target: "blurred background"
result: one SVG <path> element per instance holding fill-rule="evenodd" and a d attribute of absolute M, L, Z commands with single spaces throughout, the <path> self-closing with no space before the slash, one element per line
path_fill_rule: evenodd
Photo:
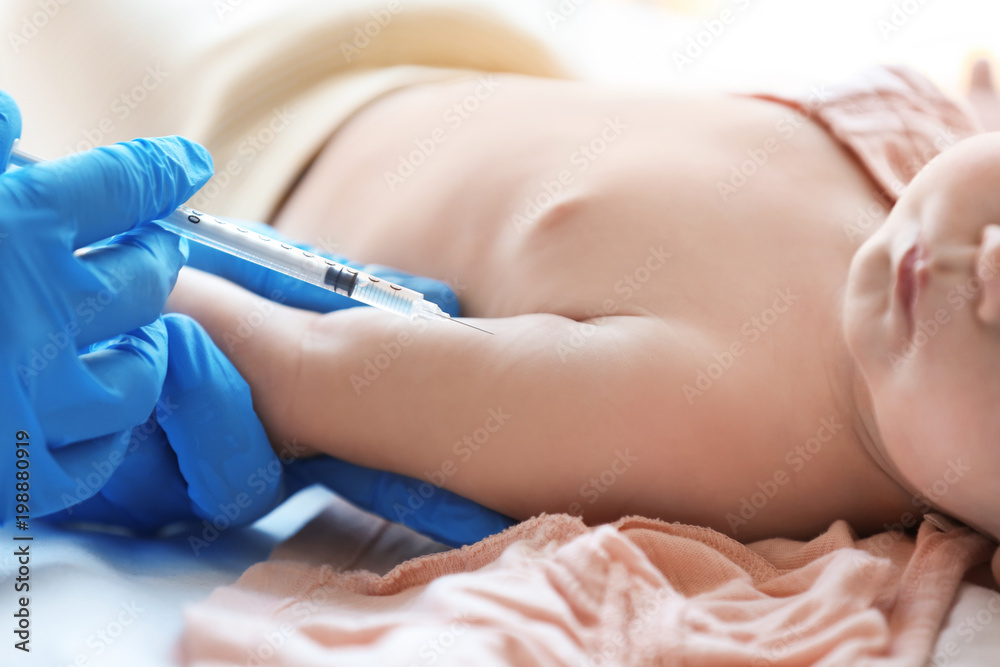
<path fill-rule="evenodd" d="M 991 0 L 371 0 L 379 8 L 395 2 L 403 8 L 438 3 L 491 9 L 536 35 L 556 51 L 579 77 L 613 83 L 683 90 L 801 93 L 804 83 L 833 83 L 870 64 L 905 63 L 922 71 L 948 92 L 963 91 L 968 65 L 975 55 L 1000 54 L 1000 1 Z M 187 48 L 233 33 L 270 14 L 306 12 L 310 0 L 171 0 L 170 4 L 144 0 L 92 0 L 86 5 L 68 0 L 4 0 L 0 7 L 0 33 L 8 43 L 0 48 L 0 85 L 17 99 L 25 116 L 24 143 L 46 158 L 65 154 L 69 143 L 78 144 L 82 134 L 108 116 L 108 95 L 143 75 L 128 73 L 138 60 L 151 63 L 162 57 L 163 41 L 175 51 L 165 59 L 168 66 L 180 67 Z M 90 56 L 80 48 L 120 50 L 118 41 L 134 62 L 114 63 L 107 72 L 90 72 Z M 188 81 L 180 71 L 170 85 L 150 96 L 151 105 L 177 103 L 175 85 L 196 96 L 188 84 L 208 81 L 197 68 Z M 173 133 L 181 128 L 143 125 L 121 129 L 127 139 L 138 134 Z M 316 4 L 332 10 L 360 4 L 361 0 L 319 0 Z M 90 46 L 66 43 L 65 37 L 75 32 L 88 32 Z M 114 19 L 82 29 L 76 21 L 96 21 L 101 10 Z M 120 28 L 129 24 L 150 25 L 150 16 L 158 34 Z M 106 84 L 112 87 L 94 97 L 90 89 Z M 71 58 L 59 54 L 59 48 L 73 50 Z M 17 42 L 28 31 L 39 36 Z M 220 59 L 225 55 L 210 50 L 210 57 Z M 51 72 L 51 76 L 39 77 L 37 71 Z"/>
<path fill-rule="evenodd" d="M 791 80 L 834 79 L 843 74 L 874 63 L 903 62 L 919 68 L 944 87 L 953 89 L 962 85 L 964 68 L 972 52 L 1000 53 L 1000 3 L 993 0 L 681 0 L 511 0 L 509 9 L 556 45 L 586 76 L 598 79 L 689 88 L 752 88 L 762 83 L 789 84 Z M 693 62 L 679 67 L 677 55 L 688 57 L 689 47 Z M 726 11 L 730 22 L 719 25 Z"/>

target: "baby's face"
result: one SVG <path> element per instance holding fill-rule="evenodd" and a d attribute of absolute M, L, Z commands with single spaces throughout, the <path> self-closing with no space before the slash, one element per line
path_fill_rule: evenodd
<path fill-rule="evenodd" d="M 898 469 L 912 492 L 921 494 L 927 503 L 995 537 L 1000 536 L 1000 132 L 967 139 L 935 159 L 914 179 L 883 225 L 856 253 L 851 266 L 845 300 L 844 324 L 848 345 L 862 372 L 874 404 L 874 416 L 884 452 Z"/>

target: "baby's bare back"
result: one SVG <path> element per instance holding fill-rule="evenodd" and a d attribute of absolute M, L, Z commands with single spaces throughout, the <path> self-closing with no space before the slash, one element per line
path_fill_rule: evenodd
<path fill-rule="evenodd" d="M 275 221 L 283 231 L 363 261 L 376 262 L 449 281 L 459 294 L 466 315 L 499 319 L 529 313 L 552 313 L 614 331 L 621 341 L 612 363 L 636 368 L 635 383 L 662 399 L 639 419 L 620 425 L 622 443 L 642 465 L 613 464 L 615 483 L 580 479 L 578 500 L 587 519 L 602 520 L 630 512 L 710 526 L 745 539 L 774 534 L 808 535 L 843 517 L 862 530 L 875 530 L 907 508 L 910 499 L 874 465 L 857 438 L 852 375 L 840 325 L 840 298 L 854 251 L 887 213 L 873 185 L 854 160 L 820 128 L 784 106 L 749 98 L 612 91 L 582 84 L 493 75 L 487 78 L 401 91 L 374 104 L 342 128 L 325 149 Z M 566 365 L 587 359 L 589 329 L 583 326 L 574 335 L 550 341 Z M 652 360 L 665 371 L 653 377 L 640 371 Z"/>

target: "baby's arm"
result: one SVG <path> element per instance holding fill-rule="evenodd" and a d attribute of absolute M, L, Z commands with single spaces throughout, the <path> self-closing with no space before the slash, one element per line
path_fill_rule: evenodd
<path fill-rule="evenodd" d="M 594 522 L 618 517 L 625 509 L 642 509 L 635 496 L 656 497 L 659 503 L 682 502 L 685 483 L 670 485 L 665 478 L 668 425 L 664 423 L 678 392 L 667 396 L 663 379 L 672 376 L 663 349 L 669 338 L 662 323 L 645 317 L 611 317 L 596 327 L 547 313 L 472 322 L 496 332 L 495 337 L 446 321 L 410 321 L 366 307 L 321 315 L 270 303 L 222 279 L 186 268 L 168 306 L 198 319 L 251 385 L 256 408 L 274 443 L 297 442 L 351 462 L 433 481 L 485 505 L 519 518 L 545 511 L 577 513 Z"/>

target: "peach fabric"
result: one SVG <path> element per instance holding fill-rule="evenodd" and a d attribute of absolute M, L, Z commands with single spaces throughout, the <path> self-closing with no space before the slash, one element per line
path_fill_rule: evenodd
<path fill-rule="evenodd" d="M 971 567 L 990 562 L 995 545 L 967 528 L 923 522 L 916 537 L 890 532 L 859 540 L 846 523 L 837 521 L 823 534 L 807 543 L 774 538 L 745 546 L 711 529 L 632 517 L 592 529 L 571 515 L 541 515 L 468 547 L 409 559 L 382 576 L 368 571 L 337 572 L 359 559 L 358 543 L 343 548 L 317 521 L 276 551 L 271 560 L 251 567 L 235 585 L 219 589 L 188 613 L 180 650 L 184 664 L 201 667 L 236 664 L 308 667 L 323 665 L 700 665 L 919 665 L 924 662 L 964 574 Z M 374 538 L 391 544 L 381 526 Z"/>
<path fill-rule="evenodd" d="M 983 131 L 981 124 L 964 102 L 949 98 L 923 75 L 905 66 L 879 66 L 865 69 L 842 83 L 832 86 L 815 86 L 804 95 L 757 94 L 752 96 L 791 106 L 820 124 L 855 156 L 891 202 L 895 201 L 909 182 L 928 161 L 958 141 Z"/>

